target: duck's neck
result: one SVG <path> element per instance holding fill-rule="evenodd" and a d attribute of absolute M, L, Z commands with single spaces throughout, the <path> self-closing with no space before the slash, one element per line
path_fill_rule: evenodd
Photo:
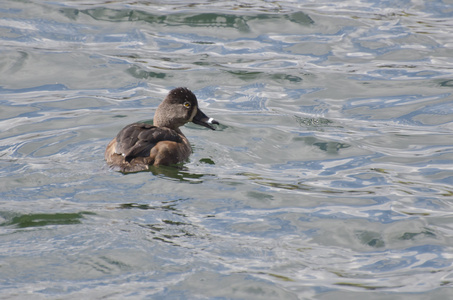
<path fill-rule="evenodd" d="M 165 121 L 169 119 L 158 117 L 163 115 L 159 114 L 156 113 L 154 118 L 153 121 L 153 125 L 157 127 L 163 127 L 171 129 L 175 131 L 180 135 L 184 137 L 185 137 L 184 135 L 177 125 L 175 127 L 175 124 L 171 124 L 171 122 Z"/>
<path fill-rule="evenodd" d="M 172 129 L 179 132 L 179 126 L 181 126 L 181 124 L 177 124 L 174 119 L 173 119 L 167 114 L 167 110 L 166 109 L 161 107 L 162 105 L 163 104 L 159 105 L 155 113 L 153 121 L 154 126 L 160 127 L 164 127 Z"/>
<path fill-rule="evenodd" d="M 161 127 L 165 127 L 174 129 L 171 125 L 169 121 L 168 120 L 165 115 L 162 115 L 162 113 L 158 113 L 159 108 L 155 113 L 153 121 L 154 126 Z"/>

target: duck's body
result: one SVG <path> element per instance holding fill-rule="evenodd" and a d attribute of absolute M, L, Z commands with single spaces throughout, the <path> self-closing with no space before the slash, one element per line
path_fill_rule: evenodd
<path fill-rule="evenodd" d="M 163 127 L 158 127 L 143 123 L 135 123 L 127 126 L 118 133 L 117 137 L 112 140 L 107 147 L 105 154 L 106 161 L 109 165 L 119 167 L 122 172 L 133 172 L 145 170 L 151 165 L 171 165 L 188 159 L 192 151 L 189 142 L 179 129 L 175 130 Z"/>
<path fill-rule="evenodd" d="M 110 166 L 117 167 L 123 172 L 134 172 L 146 170 L 152 165 L 169 165 L 187 160 L 192 151 L 191 147 L 188 140 L 180 130 L 179 127 L 190 121 L 214 130 L 210 124 L 218 124 L 218 122 L 206 116 L 198 107 L 197 99 L 191 91 L 185 88 L 178 88 L 171 91 L 157 109 L 154 118 L 154 126 L 149 124 L 141 123 L 131 124 L 122 129 L 114 139 L 109 144 L 105 152 L 105 159 Z"/>

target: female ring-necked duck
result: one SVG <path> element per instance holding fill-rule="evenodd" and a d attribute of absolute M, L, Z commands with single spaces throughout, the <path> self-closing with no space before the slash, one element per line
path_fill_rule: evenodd
<path fill-rule="evenodd" d="M 220 124 L 213 119 L 208 117 L 198 108 L 198 104 L 196 96 L 187 88 L 180 87 L 171 90 L 163 101 L 158 107 L 155 113 L 153 122 L 155 126 L 143 123 L 137 123 L 131 124 L 122 129 L 112 141 L 108 145 L 105 152 L 105 158 L 108 164 L 113 167 L 118 167 L 123 172 L 134 172 L 146 170 L 152 165 L 168 165 L 177 163 L 188 159 L 192 151 L 191 147 L 188 140 L 178 128 L 186 123 L 191 122 L 215 130 L 212 124 Z"/>

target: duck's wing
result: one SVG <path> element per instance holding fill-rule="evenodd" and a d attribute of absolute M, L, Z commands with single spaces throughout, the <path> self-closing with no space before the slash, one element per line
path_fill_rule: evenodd
<path fill-rule="evenodd" d="M 130 161 L 134 158 L 139 157 L 148 157 L 152 148 L 160 141 L 167 141 L 182 142 L 181 138 L 177 132 L 168 128 L 158 127 L 143 123 L 134 123 L 136 124 L 131 124 L 122 129 L 118 134 L 116 138 L 117 145 L 115 151 L 118 154 L 122 155 L 126 161 Z"/>

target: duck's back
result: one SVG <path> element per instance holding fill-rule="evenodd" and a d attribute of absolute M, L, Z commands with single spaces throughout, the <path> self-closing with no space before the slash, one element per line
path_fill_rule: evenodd
<path fill-rule="evenodd" d="M 143 123 L 137 123 L 129 125 L 122 129 L 114 139 L 109 144 L 105 153 L 105 158 L 109 165 L 119 167 L 124 172 L 134 172 L 148 169 L 148 165 L 167 165 L 177 163 L 187 159 L 191 153 L 191 149 L 187 140 L 181 132 L 165 127 L 158 127 Z"/>

